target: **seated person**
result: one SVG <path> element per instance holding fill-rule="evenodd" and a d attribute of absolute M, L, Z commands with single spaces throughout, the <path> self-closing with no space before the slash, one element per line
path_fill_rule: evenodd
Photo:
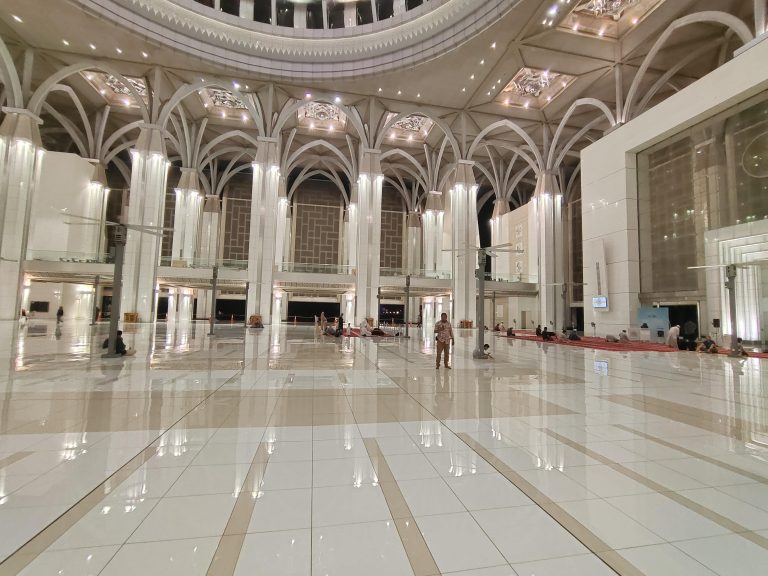
<path fill-rule="evenodd" d="M 549 332 L 547 328 L 545 326 L 541 332 L 542 339 L 545 341 L 552 341 L 554 340 L 556 336 L 554 332 Z"/>
<path fill-rule="evenodd" d="M 503 333 L 504 332 L 506 331 L 506 328 L 503 322 L 500 322 L 499 325 L 499 331 Z"/>
<path fill-rule="evenodd" d="M 622 331 L 619 335 L 619 342 L 624 343 L 629 343 L 630 341 L 626 330 L 622 330 Z"/>
<path fill-rule="evenodd" d="M 619 337 L 618 339 L 615 335 L 609 334 L 607 334 L 605 338 L 605 341 L 611 343 L 618 343 L 619 341 Z"/>
<path fill-rule="evenodd" d="M 115 347 L 115 352 L 122 356 L 132 356 L 136 354 L 135 350 L 131 348 L 127 348 L 122 337 L 123 332 L 119 329 L 117 332 L 117 337 Z M 109 337 L 103 341 L 102 348 L 105 349 L 109 349 Z"/>
<path fill-rule="evenodd" d="M 487 358 L 493 358 L 491 354 L 490 353 L 490 345 L 486 343 L 483 348 L 484 353 Z"/>
<path fill-rule="evenodd" d="M 261 316 L 257 314 L 254 314 L 249 317 L 249 327 L 252 328 L 264 328 L 264 327 Z"/>
<path fill-rule="evenodd" d="M 499 332 L 500 330 L 500 323 L 499 325 L 498 323 L 494 325 L 493 331 L 495 332 Z"/>
<path fill-rule="evenodd" d="M 696 350 L 697 352 L 714 353 L 718 353 L 719 351 L 717 345 L 710 335 L 706 335 L 697 343 Z"/>
<path fill-rule="evenodd" d="M 361 322 L 360 327 L 360 336 L 363 337 L 368 337 L 372 336 L 372 333 L 368 322 L 366 318 Z"/>
<path fill-rule="evenodd" d="M 537 325 L 535 332 L 536 336 L 542 336 L 542 330 L 541 325 Z M 543 329 L 546 330 L 546 329 L 547 328 Z"/>
<path fill-rule="evenodd" d="M 514 328 L 508 328 L 506 331 L 506 335 L 509 337 L 514 337 L 515 335 L 513 329 Z"/>
<path fill-rule="evenodd" d="M 736 355 L 744 357 L 748 357 L 748 354 L 744 348 L 741 338 L 737 338 L 736 344 L 733 344 L 731 349 L 733 355 Z"/>
<path fill-rule="evenodd" d="M 569 341 L 580 341 L 581 339 L 576 330 L 576 329 L 572 328 L 568 333 L 567 337 Z"/>

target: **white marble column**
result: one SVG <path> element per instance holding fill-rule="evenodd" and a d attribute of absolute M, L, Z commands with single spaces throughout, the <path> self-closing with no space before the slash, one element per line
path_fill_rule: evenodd
<path fill-rule="evenodd" d="M 378 306 L 378 293 L 380 273 L 381 207 L 383 177 L 380 164 L 380 150 L 365 149 L 362 153 L 358 183 L 357 198 L 358 219 L 357 230 L 357 265 L 355 318 L 353 324 L 358 325 L 366 317 L 373 318 L 375 326 L 378 322 L 379 313 Z"/>
<path fill-rule="evenodd" d="M 39 179 L 43 150 L 38 127 L 42 120 L 25 110 L 8 108 L 3 108 L 5 116 L 0 127 L 0 223 L 2 227 L 0 234 L 0 320 L 14 320 L 19 318 L 23 279 L 23 263 L 26 258 L 30 213 L 34 191 Z"/>
<path fill-rule="evenodd" d="M 289 208 L 287 194 L 286 178 L 281 175 L 278 182 L 278 196 L 277 211 L 275 216 L 277 224 L 274 263 L 278 271 L 284 260 L 284 256 L 287 251 L 286 246 L 286 242 L 290 242 L 290 229 Z M 286 298 L 283 302 L 287 302 Z"/>
<path fill-rule="evenodd" d="M 135 149 L 131 150 L 132 165 L 128 212 L 128 223 L 133 225 L 155 227 L 163 227 L 164 204 L 169 164 L 166 155 L 165 144 L 161 129 L 155 126 L 146 125 L 142 127 Z M 161 240 L 160 236 L 129 229 L 126 245 L 121 309 L 123 313 L 137 313 L 141 322 L 154 322 L 156 276 L 160 253 Z"/>
<path fill-rule="evenodd" d="M 477 249 L 479 242 L 477 214 L 477 188 L 473 172 L 473 162 L 460 160 L 456 170 L 455 182 L 450 194 L 452 226 L 452 263 L 453 323 L 457 324 L 463 320 L 476 321 L 476 289 Z"/>
<path fill-rule="evenodd" d="M 538 250 L 538 280 L 539 286 L 540 322 L 556 332 L 562 328 L 566 322 L 563 295 L 565 276 L 565 269 L 562 214 L 562 199 L 557 176 L 550 172 L 544 172 L 538 178 L 533 204 Z"/>
<path fill-rule="evenodd" d="M 422 266 L 421 225 L 421 218 L 419 213 L 413 212 L 407 215 L 407 268 L 409 273 L 414 276 L 419 274 Z"/>
<path fill-rule="evenodd" d="M 272 289 L 278 228 L 277 217 L 279 201 L 278 194 L 280 174 L 279 169 L 279 146 L 276 138 L 259 138 L 260 145 L 253 166 L 253 190 L 251 208 L 251 218 L 249 242 L 248 283 L 249 281 L 247 309 L 246 315 L 260 314 L 265 324 L 271 322 Z"/>
<path fill-rule="evenodd" d="M 200 248 L 198 261 L 202 267 L 211 268 L 218 262 L 220 231 L 221 201 L 217 195 L 207 195 L 204 202 L 200 232 Z M 211 290 L 198 290 L 197 319 L 210 318 Z"/>
<path fill-rule="evenodd" d="M 174 215 L 174 227 L 172 239 L 172 249 L 171 258 L 174 263 L 178 262 L 188 266 L 194 264 L 198 240 L 198 232 L 200 225 L 200 216 L 202 205 L 202 197 L 200 193 L 197 171 L 191 168 L 181 168 L 181 177 L 175 190 L 176 200 Z"/>
<path fill-rule="evenodd" d="M 442 260 L 442 245 L 444 210 L 443 208 L 442 193 L 438 191 L 430 191 L 427 197 L 425 205 L 425 210 L 422 220 L 422 239 L 423 243 L 422 260 L 422 265 L 427 275 L 440 269 Z"/>
<path fill-rule="evenodd" d="M 343 240 L 344 244 L 344 262 L 350 269 L 349 273 L 356 274 L 357 258 L 357 240 L 359 212 L 358 209 L 358 183 L 353 183 L 351 192 L 350 203 L 345 214 Z"/>
<path fill-rule="evenodd" d="M 509 207 L 507 201 L 497 198 L 494 202 L 494 208 L 491 220 L 491 246 L 497 246 L 509 243 L 509 230 L 505 229 L 503 224 L 502 217 L 509 212 Z M 497 257 L 492 259 L 492 269 L 495 277 L 507 275 L 511 272 L 510 261 L 511 261 L 510 254 L 506 253 L 500 253 Z"/>

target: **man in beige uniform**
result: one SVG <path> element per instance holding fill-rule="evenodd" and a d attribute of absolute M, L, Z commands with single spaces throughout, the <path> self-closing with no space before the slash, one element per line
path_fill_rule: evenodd
<path fill-rule="evenodd" d="M 451 325 L 448 320 L 446 313 L 442 313 L 440 321 L 436 323 L 434 331 L 436 335 L 437 350 L 436 369 L 439 369 L 441 355 L 444 353 L 444 364 L 446 369 L 451 369 L 449 362 L 450 346 L 454 339 Z"/>

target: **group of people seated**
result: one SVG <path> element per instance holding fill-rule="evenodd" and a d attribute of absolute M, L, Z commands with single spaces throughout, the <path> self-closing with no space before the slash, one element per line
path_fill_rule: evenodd
<path fill-rule="evenodd" d="M 607 334 L 605 338 L 606 342 L 615 343 L 629 343 L 630 339 L 628 335 L 627 330 L 622 330 L 622 332 L 617 336 L 611 334 Z"/>

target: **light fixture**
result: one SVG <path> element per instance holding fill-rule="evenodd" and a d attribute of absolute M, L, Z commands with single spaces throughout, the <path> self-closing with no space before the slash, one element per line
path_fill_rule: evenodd
<path fill-rule="evenodd" d="M 68 41 L 65 39 L 62 40 L 63 45 L 68 46 L 70 45 L 69 41 Z"/>
<path fill-rule="evenodd" d="M 96 50 L 96 46 L 94 44 L 90 43 L 89 46 L 91 50 Z"/>
<path fill-rule="evenodd" d="M 126 107 L 129 107 L 130 105 L 130 101 L 128 99 L 124 99 L 124 101 L 123 102 Z"/>
<path fill-rule="evenodd" d="M 378 89 L 379 94 L 380 93 L 382 92 L 382 88 L 380 86 Z"/>
<path fill-rule="evenodd" d="M 312 98 L 312 94 L 308 92 L 306 93 L 305 94 L 305 99 L 310 99 Z"/>
<path fill-rule="evenodd" d="M 315 128 L 315 124 L 314 122 L 310 122 L 309 126 L 310 130 L 314 130 Z"/>
<path fill-rule="evenodd" d="M 16 15 L 12 15 L 13 19 L 17 22 L 19 23 L 23 23 L 23 21 L 20 17 Z"/>
<path fill-rule="evenodd" d="M 122 54 L 123 52 L 121 48 L 120 50 L 119 46 L 117 49 L 116 47 L 116 51 L 118 54 Z"/>
<path fill-rule="evenodd" d="M 221 113 L 221 117 L 226 120 L 227 116 L 226 112 L 222 111 Z"/>
<path fill-rule="evenodd" d="M 484 65 L 485 64 L 485 60 L 483 58 L 480 62 L 480 65 Z"/>
<path fill-rule="evenodd" d="M 421 94 L 419 93 L 418 92 L 416 97 L 418 98 L 421 98 Z"/>
<path fill-rule="evenodd" d="M 101 95 L 106 95 L 106 90 L 104 89 L 102 89 L 99 91 Z"/>
<path fill-rule="evenodd" d="M 239 90 L 240 88 L 240 84 L 236 82 L 233 82 L 233 85 L 235 89 Z"/>
<path fill-rule="evenodd" d="M 333 132 L 334 131 L 334 127 L 332 124 L 328 126 L 328 130 L 329 132 Z"/>
<path fill-rule="evenodd" d="M 149 54 L 147 52 L 143 51 L 142 50 L 142 55 L 145 59 L 149 57 Z"/>
<path fill-rule="evenodd" d="M 337 104 L 341 103 L 342 100 L 340 96 L 336 96 L 334 99 L 334 102 Z"/>
<path fill-rule="evenodd" d="M 248 118 L 246 114 L 243 114 L 242 117 L 243 122 L 247 122 L 248 120 Z"/>
<path fill-rule="evenodd" d="M 462 90 L 462 92 L 466 92 L 466 87 L 463 87 Z"/>
<path fill-rule="evenodd" d="M 497 45 L 496 42 L 493 42 L 491 45 L 491 49 L 495 49 Z"/>
<path fill-rule="evenodd" d="M 402 93 L 402 91 L 400 90 L 399 91 L 398 89 L 397 94 L 399 97 Z"/>
<path fill-rule="evenodd" d="M 475 75 L 473 73 L 470 77 L 470 80 L 474 80 L 475 79 Z"/>

